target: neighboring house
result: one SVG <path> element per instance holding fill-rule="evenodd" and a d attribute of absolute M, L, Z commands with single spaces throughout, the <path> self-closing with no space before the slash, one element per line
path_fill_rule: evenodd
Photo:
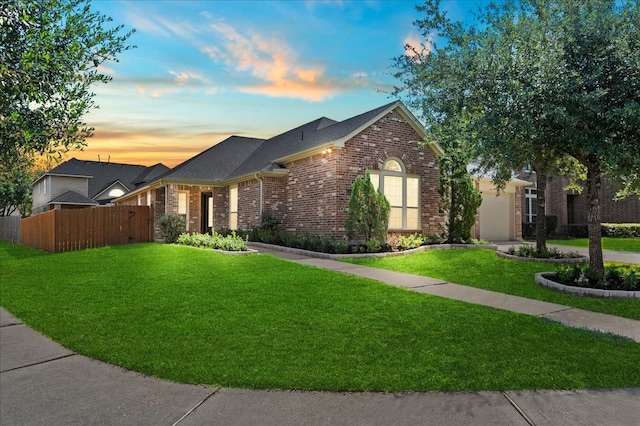
<path fill-rule="evenodd" d="M 54 209 L 81 208 L 109 204 L 115 199 L 136 189 L 155 179 L 170 169 L 162 164 L 157 164 L 151 167 L 107 162 L 79 160 L 72 158 L 39 177 L 32 185 L 33 193 L 33 202 L 32 215 Z M 145 198 L 146 194 L 140 194 L 140 205 L 150 205 L 150 198 Z"/>
<path fill-rule="evenodd" d="M 558 217 L 556 233 L 562 235 L 567 235 L 569 226 L 587 224 L 587 215 L 588 203 L 586 189 L 580 193 L 576 191 L 563 189 L 569 184 L 568 178 L 556 177 L 547 182 L 545 215 Z M 617 188 L 604 177 L 600 194 L 601 218 L 601 223 L 640 223 L 640 197 L 633 195 L 621 200 L 614 200 Z M 537 197 L 537 191 L 535 185 L 525 190 L 522 200 L 523 206 L 523 223 L 531 223 L 536 221 L 537 213 L 536 201 Z M 536 175 L 534 171 L 525 171 L 519 176 L 536 183 Z"/>
<path fill-rule="evenodd" d="M 490 241 L 522 240 L 522 191 L 533 183 L 514 177 L 508 182 L 503 190 L 498 192 L 490 177 L 475 177 L 475 183 L 482 195 L 482 202 L 478 210 L 476 221 L 472 234 L 477 239 L 484 239 Z"/>

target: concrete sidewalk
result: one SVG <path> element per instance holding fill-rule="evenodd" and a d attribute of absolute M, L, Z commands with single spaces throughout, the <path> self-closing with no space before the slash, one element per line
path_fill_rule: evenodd
<path fill-rule="evenodd" d="M 376 280 L 394 286 L 406 288 L 414 291 L 526 314 L 542 317 L 559 322 L 568 326 L 593 330 L 625 336 L 640 343 L 640 321 L 588 311 L 572 307 L 546 302 L 455 284 L 432 278 L 363 266 L 333 260 L 317 258 L 298 253 L 294 250 L 281 250 L 275 246 L 253 245 L 259 252 L 294 261 L 305 265 L 318 267 Z"/>
<path fill-rule="evenodd" d="M 81 424 L 104 425 L 223 425 L 228 426 L 275 425 L 368 425 L 498 425 L 637 425 L 640 417 L 640 388 L 604 390 L 568 391 L 531 391 L 427 393 L 362 393 L 229 389 L 172 383 L 130 371 L 75 354 L 24 325 L 4 310 L 0 309 L 0 422 L 3 426 L 18 425 L 58 425 Z"/>

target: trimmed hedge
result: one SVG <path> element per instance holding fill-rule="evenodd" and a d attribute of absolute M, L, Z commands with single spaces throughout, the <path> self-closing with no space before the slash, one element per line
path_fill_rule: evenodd
<path fill-rule="evenodd" d="M 602 223 L 602 234 L 604 237 L 623 238 L 640 238 L 640 224 L 614 224 Z"/>
<path fill-rule="evenodd" d="M 613 224 L 603 223 L 601 224 L 602 234 L 603 237 L 621 238 L 640 238 L 640 224 Z M 587 224 L 570 224 L 568 228 L 570 236 L 576 238 L 588 238 L 588 228 Z"/>

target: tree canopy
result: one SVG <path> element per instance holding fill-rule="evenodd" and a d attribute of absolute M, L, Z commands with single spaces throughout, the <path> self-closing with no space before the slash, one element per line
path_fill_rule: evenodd
<path fill-rule="evenodd" d="M 640 3 L 630 0 L 510 0 L 490 4 L 478 10 L 468 24 L 449 20 L 438 0 L 429 0 L 416 8 L 424 16 L 415 23 L 425 39 L 421 49 L 407 47 L 407 54 L 396 59 L 397 76 L 403 84 L 396 91 L 407 95 L 410 105 L 421 110 L 428 127 L 437 134 L 457 132 L 458 137 L 472 140 L 473 154 L 495 173 L 494 180 L 503 185 L 514 170 L 529 164 L 542 176 L 575 159 L 587 169 L 586 187 L 589 200 L 590 259 L 597 272 L 603 272 L 600 232 L 599 190 L 603 174 L 622 183 L 627 194 L 640 192 Z M 543 196 L 544 182 L 539 181 L 538 194 Z M 459 126 L 460 116 L 469 121 L 468 125 Z"/>
<path fill-rule="evenodd" d="M 99 67 L 106 61 L 117 61 L 116 55 L 132 47 L 126 43 L 133 31 L 123 32 L 123 26 L 111 24 L 113 19 L 91 10 L 89 0 L 0 0 L 0 172 L 19 167 L 25 159 L 32 159 L 37 155 L 59 155 L 71 149 L 80 149 L 86 144 L 85 140 L 92 135 L 92 128 L 86 126 L 81 119 L 90 110 L 97 107 L 91 87 L 95 83 L 107 83 L 112 79 Z"/>

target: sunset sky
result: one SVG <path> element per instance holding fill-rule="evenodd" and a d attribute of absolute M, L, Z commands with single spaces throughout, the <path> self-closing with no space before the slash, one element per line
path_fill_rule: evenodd
<path fill-rule="evenodd" d="M 70 152 L 68 156 L 84 159 L 148 165 L 160 162 L 172 167 L 232 135 L 267 138 L 322 116 L 342 120 L 393 101 L 390 95 L 394 85 L 392 58 L 402 54 L 404 44 L 417 44 L 423 39 L 411 23 L 421 17 L 415 10 L 416 1 L 122 1 L 93 0 L 92 8 L 113 18 L 114 23 L 137 29 L 130 41 L 138 47 L 120 55 L 120 62 L 108 62 L 101 68 L 114 78 L 109 84 L 94 86 L 96 103 L 101 107 L 85 117 L 88 125 L 95 127 L 95 135 L 83 152 Z M 472 1 L 444 1 L 443 5 L 453 19 L 460 19 L 476 6 Z"/>

